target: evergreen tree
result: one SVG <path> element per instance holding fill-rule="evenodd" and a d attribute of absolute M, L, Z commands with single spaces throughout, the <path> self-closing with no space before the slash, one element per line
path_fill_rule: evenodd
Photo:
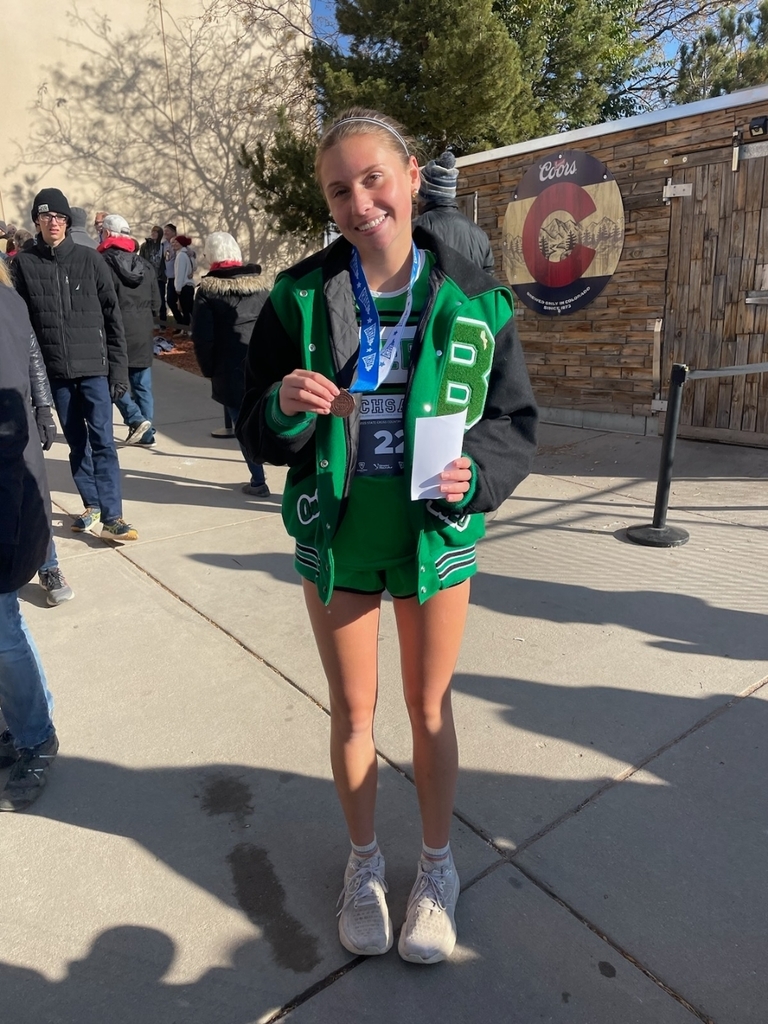
<path fill-rule="evenodd" d="M 328 120 L 350 105 L 378 108 L 399 119 L 420 143 L 424 160 L 450 146 L 459 156 L 602 120 L 607 113 L 630 112 L 611 100 L 642 46 L 632 36 L 637 0 L 340 0 L 335 1 L 340 40 L 316 40 L 307 55 L 307 66 L 322 121 Z M 314 124 L 302 133 L 284 121 L 270 148 L 257 147 L 251 158 L 244 154 L 258 197 L 281 231 L 320 234 L 326 220 L 316 184 L 298 178 L 310 168 L 316 135 Z"/>
<path fill-rule="evenodd" d="M 666 102 L 687 102 L 765 81 L 768 76 L 768 1 L 733 0 L 734 6 L 724 13 L 722 0 L 440 0 L 334 0 L 339 36 L 314 39 L 306 54 L 308 96 L 322 122 L 349 106 L 360 105 L 382 109 L 399 119 L 422 144 L 422 158 L 428 159 L 449 145 L 459 156 L 633 114 Z M 275 140 L 255 150 L 249 164 L 258 198 L 274 218 L 278 230 L 318 237 L 327 217 L 316 184 L 297 178 L 311 166 L 318 125 L 313 115 L 297 129 L 295 120 L 283 124 Z M 269 0 L 228 0 L 259 11 Z"/>
<path fill-rule="evenodd" d="M 684 44 L 681 48 L 677 84 L 670 97 L 674 103 L 685 103 L 725 94 L 741 89 L 764 83 L 768 80 L 768 0 L 763 0 L 757 7 L 740 13 L 731 8 L 720 12 L 717 26 L 705 29 L 691 45 Z"/>
<path fill-rule="evenodd" d="M 525 137 L 524 117 L 527 102 L 518 47 L 487 0 L 336 0 L 336 12 L 340 33 L 350 41 L 347 49 L 320 41 L 314 47 L 311 65 L 323 116 L 328 117 L 353 104 L 381 109 L 401 121 L 424 146 L 424 155 L 430 157 L 450 143 L 457 154 L 508 144 Z"/>
<path fill-rule="evenodd" d="M 269 149 L 259 140 L 251 154 L 243 145 L 239 161 L 250 173 L 253 184 L 263 209 L 271 218 L 277 230 L 282 234 L 294 235 L 302 242 L 308 244 L 316 243 L 323 231 L 330 223 L 328 208 L 314 175 L 314 161 L 316 138 L 312 132 L 302 135 L 292 128 L 285 109 L 278 110 L 278 124 Z"/>
<path fill-rule="evenodd" d="M 596 123 L 609 117 L 635 113 L 635 107 L 620 101 L 624 83 L 644 49 L 644 43 L 637 33 L 635 19 L 637 4 L 627 0 L 495 0 L 494 6 L 519 49 L 523 82 L 520 126 L 526 138 L 541 136 Z"/>

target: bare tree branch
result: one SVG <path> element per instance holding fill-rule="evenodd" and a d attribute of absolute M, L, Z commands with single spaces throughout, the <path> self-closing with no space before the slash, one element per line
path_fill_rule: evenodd
<path fill-rule="evenodd" d="M 279 262 L 297 255 L 295 241 L 273 236 L 264 217 L 253 210 L 250 175 L 237 158 L 242 145 L 252 148 L 258 140 L 268 145 L 275 129 L 277 104 L 288 107 L 300 119 L 306 115 L 306 96 L 297 75 L 304 39 L 287 20 L 288 2 L 279 16 L 252 21 L 248 27 L 231 14 L 217 13 L 215 0 L 202 18 L 186 18 L 173 23 L 173 37 L 168 49 L 170 97 L 163 58 L 157 43 L 157 19 L 152 7 L 143 27 L 117 34 L 107 18 L 83 13 L 72 3 L 71 16 L 77 41 L 71 44 L 83 59 L 76 73 L 52 67 L 41 87 L 24 154 L 14 169 L 48 164 L 68 168 L 91 183 L 93 203 L 123 215 L 137 228 L 174 218 L 199 240 L 213 230 L 228 230 L 240 240 L 245 252 L 267 264 L 288 246 L 290 250 Z M 25 206 L 30 196 L 15 196 Z"/>

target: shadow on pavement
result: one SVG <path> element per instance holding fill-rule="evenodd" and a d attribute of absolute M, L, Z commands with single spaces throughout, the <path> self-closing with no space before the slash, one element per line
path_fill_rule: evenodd
<path fill-rule="evenodd" d="M 293 555 L 282 552 L 269 552 L 232 555 L 225 552 L 217 553 L 210 552 L 189 554 L 187 558 L 200 564 L 240 571 L 258 571 L 267 573 L 274 579 L 281 582 L 301 585 L 301 578 L 294 568 L 294 560 Z"/>
<path fill-rule="evenodd" d="M 768 660 L 768 615 L 712 605 L 691 595 L 649 590 L 602 590 L 578 585 L 480 573 L 473 577 L 471 603 L 501 613 L 538 619 L 546 622 L 621 626 L 659 639 L 649 640 L 650 646 L 675 653 L 707 655 L 746 660 Z"/>
<path fill-rule="evenodd" d="M 63 1024 L 132 1024 L 139 1020 L 201 1024 L 250 1024 L 285 998 L 285 983 L 276 986 L 275 965 L 294 978 L 290 997 L 306 990 L 339 965 L 334 906 L 343 859 L 344 833 L 341 821 L 328 820 L 335 798 L 331 781 L 237 764 L 139 769 L 63 755 L 33 815 L 104 833 L 132 838 L 182 876 L 244 914 L 262 933 L 231 952 L 231 967 L 210 969 L 190 985 L 163 982 L 174 957 L 173 940 L 155 928 L 113 927 L 98 936 L 86 958 L 72 962 L 62 981 L 51 981 L 35 971 L 0 962 L 0 988 L 5 1006 L 27 1008 L 28 1019 Z M 699 744 L 709 761 L 690 776 L 675 774 L 692 752 L 679 749 L 668 773 L 657 757 L 648 770 L 668 775 L 660 785 L 631 779 L 621 783 L 621 830 L 638 835 L 639 846 L 623 836 L 623 856 L 617 860 L 606 851 L 615 850 L 616 814 L 600 818 L 601 799 L 591 806 L 591 825 L 577 815 L 592 847 L 589 855 L 567 847 L 566 857 L 599 895 L 599 911 L 587 913 L 594 919 L 624 906 L 620 920 L 635 941 L 617 936 L 639 961 L 658 960 L 666 943 L 673 942 L 695 960 L 700 947 L 703 973 L 715 947 L 733 946 L 735 921 L 756 939 L 767 908 L 755 889 L 745 891 L 743 878 L 758 869 L 764 838 L 761 815 L 743 816 L 744 801 L 762 780 L 744 774 L 758 736 L 768 728 L 768 702 L 750 699 L 748 736 L 741 751 L 721 751 L 714 731 Z M 592 745 L 588 719 L 594 706 L 609 695 L 603 690 L 550 693 L 544 706 L 536 702 L 537 684 L 460 676 L 457 688 L 506 706 L 502 713 L 518 726 Z M 482 771 L 463 771 L 462 793 L 544 807 L 553 801 L 577 809 L 587 794 L 603 786 L 605 779 L 564 780 Z M 665 716 L 678 698 L 610 690 L 615 705 L 627 701 L 627 715 Z M 763 985 L 758 963 L 765 949 L 762 939 L 740 953 L 741 973 L 753 996 Z M 472 965 L 439 977 L 431 971 L 425 985 L 466 984 Z M 399 903 L 411 881 L 396 871 L 390 881 Z M 572 703 L 559 713 L 570 729 L 557 728 L 552 707 L 566 698 Z M 717 788 L 698 775 L 722 772 L 726 762 L 730 769 Z M 598 736 L 596 745 L 620 756 L 612 737 Z M 658 846 L 659 834 L 685 836 Z M 636 919 L 629 910 L 640 898 L 643 910 Z M 691 858 L 691 851 L 707 846 L 707 857 Z M 674 986 L 676 968 L 669 965 L 664 975 Z M 705 713 L 719 697 L 701 703 Z M 380 835 L 386 853 L 388 835 Z"/>
<path fill-rule="evenodd" d="M 247 943 L 234 952 L 232 969 L 214 967 L 192 984 L 164 983 L 163 978 L 171 966 L 176 952 L 174 942 L 164 933 L 150 927 L 122 926 L 107 930 L 97 937 L 87 955 L 70 963 L 65 976 L 59 981 L 51 981 L 34 970 L 0 963 L 0 987 L 5 1005 L 17 1021 L 39 1021 L 49 1024 L 136 1024 L 140 1021 L 165 1024 L 182 1021 L 186 1024 L 251 1024 L 267 1007 L 258 1007 L 254 992 L 258 978 L 251 954 L 259 942 Z M 244 984 L 245 977 L 255 984 Z"/>

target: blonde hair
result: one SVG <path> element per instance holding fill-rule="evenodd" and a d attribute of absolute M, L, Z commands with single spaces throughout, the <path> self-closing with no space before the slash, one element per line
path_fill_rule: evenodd
<path fill-rule="evenodd" d="M 9 271 L 7 267 L 7 261 L 3 259 L 0 259 L 0 284 L 9 287 L 13 287 L 12 279 Z"/>
<path fill-rule="evenodd" d="M 388 148 L 398 155 L 407 168 L 411 155 L 415 155 L 418 148 L 416 141 L 398 121 L 378 111 L 361 107 L 353 107 L 346 110 L 333 120 L 323 133 L 317 147 L 315 162 L 315 175 L 319 182 L 319 171 L 322 158 L 328 150 L 346 138 L 358 135 L 377 135 Z"/>

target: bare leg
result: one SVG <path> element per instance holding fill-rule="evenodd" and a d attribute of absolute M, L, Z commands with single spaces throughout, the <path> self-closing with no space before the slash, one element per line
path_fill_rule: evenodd
<path fill-rule="evenodd" d="M 374 819 L 377 788 L 377 763 L 373 734 L 373 723 L 378 689 L 378 634 L 381 595 L 360 595 L 336 590 L 327 608 L 320 599 L 315 585 L 303 580 L 304 595 L 318 650 L 329 685 L 331 713 L 331 763 L 335 784 L 352 842 L 359 846 L 370 844 L 374 837 Z"/>
<path fill-rule="evenodd" d="M 466 581 L 434 595 L 422 606 L 416 598 L 393 601 L 400 641 L 401 665 L 405 697 L 412 728 L 414 773 L 422 820 L 424 842 L 430 847 L 441 848 L 448 844 L 458 770 L 458 749 L 452 712 L 450 685 L 462 639 L 471 585 Z"/>

